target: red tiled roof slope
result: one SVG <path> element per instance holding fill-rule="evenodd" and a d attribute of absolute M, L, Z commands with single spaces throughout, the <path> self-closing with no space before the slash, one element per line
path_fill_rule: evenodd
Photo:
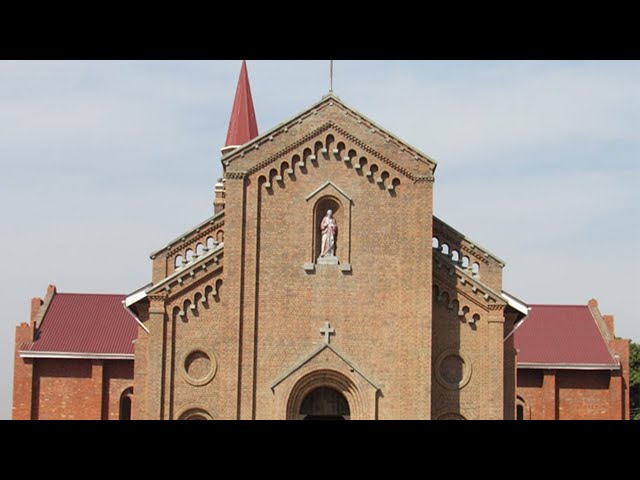
<path fill-rule="evenodd" d="M 608 365 L 617 365 L 588 306 L 540 305 L 533 305 L 528 316 L 516 330 L 514 334 L 515 347 L 519 350 L 517 359 L 519 364 Z"/>
<path fill-rule="evenodd" d="M 39 328 L 36 341 L 27 343 L 22 346 L 22 351 L 39 352 L 100 354 L 117 354 L 130 355 L 134 353 L 133 341 L 137 338 L 138 325 L 134 319 L 125 309 L 122 303 L 125 295 L 73 294 L 58 293 L 53 298 Z"/>

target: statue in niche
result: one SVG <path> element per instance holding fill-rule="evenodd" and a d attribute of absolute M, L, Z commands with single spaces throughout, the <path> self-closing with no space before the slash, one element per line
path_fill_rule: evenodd
<path fill-rule="evenodd" d="M 337 223 L 333 215 L 332 210 L 328 210 L 326 215 L 323 219 L 320 226 L 322 235 L 321 251 L 320 258 L 335 257 L 335 239 L 337 232 Z"/>

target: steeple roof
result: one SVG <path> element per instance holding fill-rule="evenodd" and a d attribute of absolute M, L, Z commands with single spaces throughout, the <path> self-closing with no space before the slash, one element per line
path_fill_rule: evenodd
<path fill-rule="evenodd" d="M 239 147 L 250 141 L 258 136 L 258 129 L 251 91 L 246 62 L 243 60 L 229 125 L 228 133 L 223 151 L 227 151 L 234 147 Z"/>

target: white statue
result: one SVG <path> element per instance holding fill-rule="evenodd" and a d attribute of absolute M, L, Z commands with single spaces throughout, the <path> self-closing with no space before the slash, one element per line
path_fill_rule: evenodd
<path fill-rule="evenodd" d="M 322 234 L 321 254 L 320 255 L 321 258 L 335 256 L 335 237 L 337 233 L 337 223 L 333 215 L 332 210 L 328 210 L 326 215 L 322 221 L 320 226 Z"/>

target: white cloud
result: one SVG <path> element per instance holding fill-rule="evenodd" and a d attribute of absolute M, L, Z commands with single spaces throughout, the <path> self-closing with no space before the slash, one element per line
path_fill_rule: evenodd
<path fill-rule="evenodd" d="M 478 156 L 491 156 L 494 162 L 513 162 L 514 158 L 503 153 L 512 153 L 522 149 L 580 141 L 615 140 L 640 141 L 640 62 L 632 62 L 608 69 L 606 63 L 600 63 L 596 68 L 590 64 L 577 62 L 552 68 L 547 64 L 529 65 L 524 75 L 519 70 L 519 64 L 488 64 L 483 70 L 484 74 L 452 79 L 448 77 L 426 80 L 417 76 L 397 76 L 381 75 L 369 78 L 363 85 L 357 77 L 351 78 L 348 89 L 356 102 L 370 99 L 369 115 L 436 158 L 454 165 L 466 165 L 476 161 Z"/>

